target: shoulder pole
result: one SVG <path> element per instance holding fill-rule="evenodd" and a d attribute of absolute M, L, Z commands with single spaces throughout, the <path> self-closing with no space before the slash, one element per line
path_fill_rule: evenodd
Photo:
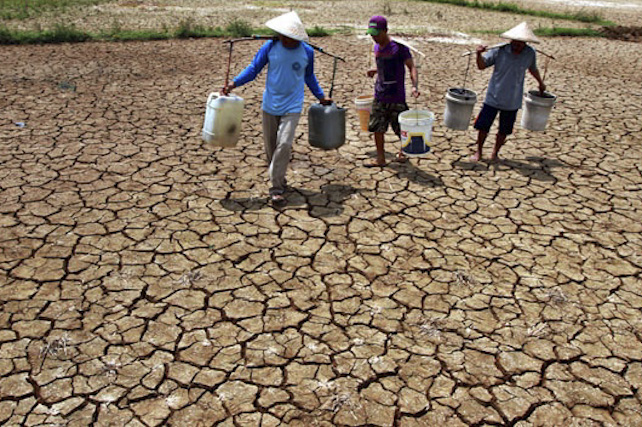
<path fill-rule="evenodd" d="M 278 37 L 272 36 L 252 35 L 252 36 L 233 39 L 227 40 L 223 42 L 232 44 L 236 42 L 258 40 L 278 40 Z M 337 59 L 344 62 L 346 61 L 342 58 L 327 52 L 322 48 L 318 46 L 312 44 L 308 42 L 304 42 L 314 49 L 321 53 Z"/>

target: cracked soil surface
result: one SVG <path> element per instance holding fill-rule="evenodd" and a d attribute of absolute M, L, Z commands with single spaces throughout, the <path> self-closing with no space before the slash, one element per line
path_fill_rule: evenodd
<path fill-rule="evenodd" d="M 203 144 L 200 135 L 207 94 L 222 87 L 228 47 L 220 39 L 0 47 L 0 425 L 172 425 L 273 426 L 642 425 L 642 172 L 642 88 L 640 44 L 606 39 L 545 39 L 539 47 L 558 60 L 539 58 L 549 89 L 559 97 L 544 133 L 515 129 L 496 164 L 470 162 L 476 133 L 446 129 L 442 124 L 446 89 L 460 85 L 468 62 L 460 54 L 469 47 L 433 42 L 427 37 L 408 38 L 428 57 L 420 63 L 421 96 L 417 106 L 437 113 L 429 156 L 375 170 L 361 165 L 374 156 L 374 142 L 359 127 L 353 99 L 372 90 L 365 73 L 371 41 L 351 34 L 312 41 L 349 61 L 339 64 L 332 98 L 347 109 L 347 143 L 338 150 L 324 151 L 309 146 L 305 114 L 299 125 L 289 173 L 288 205 L 277 211 L 266 202 L 268 184 L 261 137 L 260 106 L 263 78 L 235 91 L 247 101 L 239 146 L 222 149 Z M 234 45 L 233 75 L 249 62 L 259 44 Z M 316 72 L 327 94 L 332 74 L 332 60 L 317 54 Z M 482 96 L 490 73 L 470 69 L 466 84 Z M 387 154 L 392 159 L 398 142 L 388 133 Z M 485 148 L 490 152 L 494 129 Z"/>

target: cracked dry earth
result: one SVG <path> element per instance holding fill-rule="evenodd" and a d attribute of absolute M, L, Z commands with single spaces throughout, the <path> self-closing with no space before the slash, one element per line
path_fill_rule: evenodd
<path fill-rule="evenodd" d="M 347 143 L 337 151 L 320 151 L 307 144 L 307 119 L 300 122 L 289 174 L 288 206 L 276 211 L 266 203 L 267 184 L 259 111 L 263 78 L 236 91 L 246 100 L 242 137 L 237 147 L 223 150 L 202 143 L 200 133 L 207 93 L 222 86 L 227 50 L 221 39 L 0 48 L 0 308 L 0 422 L 9 425 L 178 425 L 271 426 L 642 425 L 641 154 L 642 83 L 639 44 L 593 39 L 546 39 L 540 48 L 559 58 L 546 66 L 548 88 L 560 96 L 545 133 L 517 129 L 503 151 L 506 160 L 497 164 L 469 163 L 475 132 L 447 130 L 442 124 L 445 90 L 461 83 L 466 65 L 461 46 L 413 41 L 430 59 L 421 62 L 422 95 L 418 106 L 436 112 L 431 155 L 374 171 L 360 165 L 375 155 L 370 135 L 359 131 L 352 100 L 372 87 L 364 75 L 370 41 L 351 36 L 337 36 L 313 41 L 350 61 L 339 66 L 333 97 L 347 112 Z M 232 73 L 248 62 L 259 45 L 254 42 L 236 47 Z M 317 55 L 317 72 L 327 94 L 332 73 L 332 61 Z M 482 94 L 490 73 L 474 70 L 468 76 L 468 86 Z M 388 157 L 398 148 L 389 133 Z"/>

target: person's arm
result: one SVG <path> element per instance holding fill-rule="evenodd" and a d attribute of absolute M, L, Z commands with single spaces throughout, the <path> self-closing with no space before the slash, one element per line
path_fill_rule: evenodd
<path fill-rule="evenodd" d="M 539 85 L 539 86 L 540 95 L 544 95 L 543 94 L 546 89 L 546 86 L 543 81 L 543 80 L 540 75 L 539 70 L 537 66 L 537 59 L 536 52 L 533 48 L 532 53 L 532 62 L 528 70 L 529 70 L 530 74 L 536 79 Z"/>
<path fill-rule="evenodd" d="M 405 64 L 408 69 L 409 70 L 412 84 L 412 96 L 416 98 L 420 95 L 418 88 L 418 71 L 416 67 L 412 58 L 407 58 Z"/>
<path fill-rule="evenodd" d="M 539 85 L 539 88 L 540 94 L 543 94 L 546 89 L 546 86 L 543 80 L 540 75 L 539 71 L 536 67 L 533 71 L 533 69 L 529 69 L 530 74 L 536 79 Z"/>
<path fill-rule="evenodd" d="M 479 70 L 484 70 L 487 66 L 487 65 L 483 57 L 482 53 L 486 51 L 487 47 L 487 46 L 483 45 L 479 45 L 476 50 L 476 63 Z"/>
<path fill-rule="evenodd" d="M 255 79 L 268 62 L 268 54 L 274 41 L 267 41 L 259 50 L 250 64 L 240 73 L 234 78 L 232 82 L 222 89 L 221 91 L 225 96 L 233 89 L 243 85 Z"/>
<path fill-rule="evenodd" d="M 308 64 L 305 70 L 305 82 L 307 86 L 313 94 L 320 102 L 322 104 L 326 105 L 332 103 L 331 99 L 325 97 L 324 93 L 318 82 L 318 80 L 314 73 L 314 53 L 313 49 L 309 46 L 305 44 L 305 48 L 308 58 Z"/>

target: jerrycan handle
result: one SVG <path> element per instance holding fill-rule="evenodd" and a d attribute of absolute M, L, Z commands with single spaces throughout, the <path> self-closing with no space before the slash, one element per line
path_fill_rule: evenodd
<path fill-rule="evenodd" d="M 221 103 L 227 100 L 224 98 L 236 98 L 236 96 L 230 95 L 226 96 L 222 94 L 219 92 L 211 92 L 208 97 L 207 101 L 207 105 L 209 105 L 213 102 L 219 100 L 220 104 Z"/>
<path fill-rule="evenodd" d="M 220 94 L 222 93 L 218 92 L 211 92 L 208 97 L 207 104 L 208 105 L 209 105 L 213 102 L 220 99 L 223 101 L 223 99 L 221 99 L 225 96 Z"/>

